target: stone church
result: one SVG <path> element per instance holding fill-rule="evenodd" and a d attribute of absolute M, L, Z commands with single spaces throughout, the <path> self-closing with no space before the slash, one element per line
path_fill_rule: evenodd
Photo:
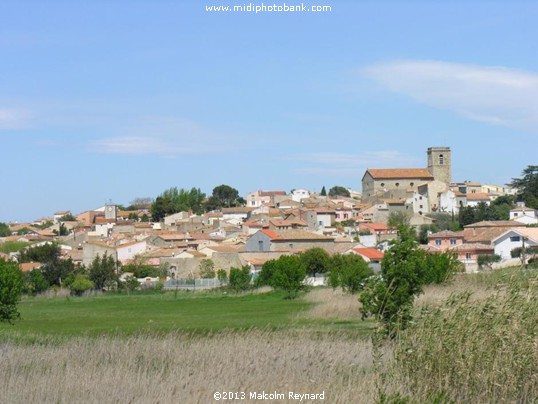
<path fill-rule="evenodd" d="M 362 178 L 362 201 L 374 203 L 389 199 L 407 200 L 417 194 L 424 195 L 426 201 L 430 201 L 427 211 L 436 211 L 438 200 L 441 193 L 448 191 L 451 180 L 451 151 L 449 147 L 429 147 L 427 150 L 427 168 L 371 169 L 367 169 Z"/>

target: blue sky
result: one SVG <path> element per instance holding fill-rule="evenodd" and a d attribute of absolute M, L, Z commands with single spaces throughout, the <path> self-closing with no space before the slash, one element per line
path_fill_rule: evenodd
<path fill-rule="evenodd" d="M 289 189 L 305 187 L 313 191 L 339 184 L 359 190 L 365 168 L 425 167 L 427 146 L 451 146 L 453 158 L 453 179 L 503 184 L 518 176 L 527 165 L 537 163 L 538 137 L 538 54 L 536 50 L 538 1 L 374 1 L 304 0 L 305 5 L 331 5 L 331 13 L 241 13 L 205 12 L 205 6 L 249 4 L 235 0 L 129 1 L 3 0 L 0 4 L 0 154 L 3 174 L 0 221 L 36 219 L 67 208 L 76 213 L 100 206 L 108 199 L 127 205 L 134 197 L 156 196 L 168 187 L 199 187 L 209 195 L 213 187 L 225 183 L 238 189 L 242 195 L 258 189 Z"/>

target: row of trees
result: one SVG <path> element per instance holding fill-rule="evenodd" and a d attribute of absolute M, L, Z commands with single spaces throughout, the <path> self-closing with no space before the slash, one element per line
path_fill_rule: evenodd
<path fill-rule="evenodd" d="M 221 185 L 214 188 L 211 196 L 206 199 L 206 194 L 202 192 L 199 188 L 192 188 L 188 190 L 181 188 L 173 187 L 166 190 L 156 198 L 154 202 L 151 206 L 151 212 L 154 221 L 159 221 L 168 215 L 183 211 L 191 211 L 196 214 L 200 214 L 206 211 L 211 211 L 219 208 L 240 206 L 245 204 L 245 200 L 239 196 L 238 190 L 227 185 Z"/>

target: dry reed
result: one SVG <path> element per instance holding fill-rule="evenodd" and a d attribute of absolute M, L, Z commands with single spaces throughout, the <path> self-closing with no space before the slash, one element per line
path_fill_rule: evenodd
<path fill-rule="evenodd" d="M 150 336 L 138 336 L 125 339 L 104 337 L 94 339 L 76 338 L 57 343 L 34 344 L 26 346 L 7 342 L 0 345 L 0 396 L 5 403 L 151 403 L 201 403 L 214 402 L 213 393 L 219 391 L 244 392 L 279 392 L 320 393 L 325 391 L 326 403 L 368 403 L 374 401 L 375 393 L 371 346 L 369 342 L 330 335 L 311 337 L 299 331 L 273 331 L 251 330 L 246 332 L 225 332 L 208 336 L 169 334 L 162 337 Z"/>

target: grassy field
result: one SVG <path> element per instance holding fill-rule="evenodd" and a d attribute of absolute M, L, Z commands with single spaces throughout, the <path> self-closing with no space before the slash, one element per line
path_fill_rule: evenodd
<path fill-rule="evenodd" d="M 338 315 L 317 317 L 305 314 L 320 303 L 305 298 L 293 300 L 284 299 L 282 293 L 274 292 L 243 295 L 239 296 L 213 292 L 167 292 L 150 294 L 106 294 L 84 297 L 32 297 L 24 299 L 19 306 L 22 318 L 14 325 L 0 324 L 0 341 L 13 335 L 96 336 L 108 335 L 159 334 L 175 332 L 207 333 L 227 329 L 234 330 L 256 328 L 280 329 L 285 328 L 308 328 L 312 330 L 347 329 L 366 333 L 370 324 L 358 319 L 358 303 L 354 297 L 355 309 L 352 317 L 344 318 Z"/>
<path fill-rule="evenodd" d="M 538 273 L 511 269 L 488 273 L 459 276 L 449 284 L 425 287 L 425 293 L 416 302 L 415 321 L 399 340 L 371 345 L 372 323 L 360 321 L 357 297 L 327 288 L 317 288 L 295 300 L 285 300 L 279 292 L 256 293 L 239 296 L 213 292 L 148 294 L 106 294 L 78 298 L 65 296 L 25 298 L 20 306 L 23 319 L 13 326 L 0 324 L 0 396 L 5 403 L 111 403 L 116 402 L 203 403 L 214 402 L 213 393 L 221 391 L 242 392 L 325 393 L 325 403 L 505 402 L 538 403 Z M 240 402 L 268 402 L 248 399 Z M 379 402 L 383 393 L 387 399 Z"/>

